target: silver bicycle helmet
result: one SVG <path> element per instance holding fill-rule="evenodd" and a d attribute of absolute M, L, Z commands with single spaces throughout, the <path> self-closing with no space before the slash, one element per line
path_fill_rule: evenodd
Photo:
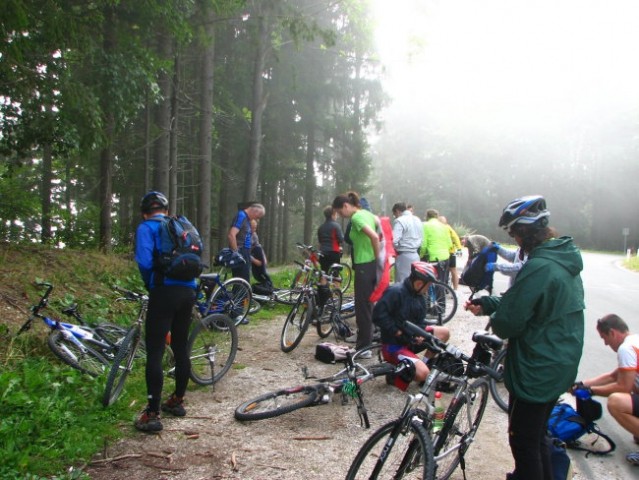
<path fill-rule="evenodd" d="M 546 209 L 546 201 L 541 195 L 532 195 L 519 198 L 512 201 L 505 207 L 499 221 L 499 226 L 508 232 L 514 224 L 530 225 L 550 216 L 550 212 Z"/>

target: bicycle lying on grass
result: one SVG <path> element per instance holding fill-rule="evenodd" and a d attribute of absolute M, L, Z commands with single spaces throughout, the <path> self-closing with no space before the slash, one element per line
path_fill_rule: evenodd
<path fill-rule="evenodd" d="M 238 347 L 238 337 L 236 325 L 231 318 L 223 314 L 210 314 L 203 318 L 198 315 L 194 315 L 193 326 L 189 335 L 188 348 L 191 364 L 190 378 L 199 385 L 209 385 L 217 383 L 229 370 L 235 358 Z M 125 381 L 132 369 L 136 354 L 142 343 L 142 332 L 148 304 L 148 299 L 147 295 L 115 287 L 123 295 L 120 299 L 140 303 L 140 308 L 136 319 L 129 329 L 114 360 L 108 375 L 102 402 L 104 406 L 109 406 L 117 400 L 123 390 Z M 166 373 L 169 377 L 175 373 L 169 343 L 166 350 L 168 369 Z"/>
<path fill-rule="evenodd" d="M 406 321 L 405 332 L 425 338 L 430 351 L 437 352 L 430 364 L 431 372 L 417 394 L 409 395 L 400 416 L 395 420 L 384 425 L 374 432 L 359 450 L 347 474 L 347 480 L 368 478 L 419 479 L 448 479 L 460 463 L 465 468 L 464 455 L 473 442 L 485 410 L 488 396 L 488 382 L 485 375 L 498 376 L 497 372 L 474 357 L 466 355 L 453 345 L 445 344 L 416 325 Z M 434 405 L 435 395 L 443 382 L 454 385 L 454 391 L 444 415 L 443 421 L 434 419 L 435 409 Z M 480 349 L 499 348 L 502 341 L 497 337 L 480 332 L 473 335 L 473 339 Z"/>
<path fill-rule="evenodd" d="M 124 328 L 108 323 L 97 324 L 90 327 L 82 318 L 77 311 L 77 305 L 73 305 L 62 312 L 78 320 L 81 325 L 64 322 L 47 316 L 40 312 L 48 306 L 49 297 L 54 287 L 49 283 L 37 283 L 36 286 L 46 288 L 37 304 L 30 307 L 31 313 L 27 320 L 21 327 L 17 333 L 19 335 L 30 329 L 33 322 L 36 318 L 40 319 L 51 329 L 47 343 L 52 352 L 61 360 L 68 365 L 92 376 L 97 376 L 108 370 L 111 361 L 116 355 L 126 332 Z"/>
<path fill-rule="evenodd" d="M 361 388 L 362 384 L 377 377 L 389 374 L 399 374 L 405 367 L 401 365 L 397 367 L 385 362 L 374 363 L 370 365 L 365 365 L 357 361 L 361 354 L 374 348 L 379 348 L 379 344 L 358 351 L 354 353 L 349 351 L 344 362 L 344 367 L 337 373 L 328 377 L 317 379 L 316 384 L 303 384 L 266 393 L 245 402 L 238 406 L 235 411 L 235 418 L 244 421 L 251 421 L 272 418 L 306 407 L 322 405 L 330 403 L 336 394 L 341 394 L 341 400 L 343 405 L 348 403 L 349 399 L 353 399 L 357 406 L 357 409 L 362 425 L 369 429 L 370 424 Z M 307 368 L 303 368 L 305 379 L 315 378 L 308 375 Z"/>

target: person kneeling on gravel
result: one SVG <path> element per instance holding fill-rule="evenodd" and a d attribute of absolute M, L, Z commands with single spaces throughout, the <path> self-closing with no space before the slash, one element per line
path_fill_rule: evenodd
<path fill-rule="evenodd" d="M 449 328 L 441 326 L 426 326 L 424 321 L 427 311 L 427 305 L 425 297 L 428 293 L 429 283 L 437 281 L 437 272 L 433 266 L 425 262 L 418 261 L 411 264 L 411 273 L 404 281 L 390 286 L 384 293 L 373 309 L 373 323 L 381 330 L 382 354 L 384 359 L 390 363 L 395 365 L 407 360 L 413 363 L 415 370 L 414 381 L 423 382 L 428 376 L 430 371 L 427 365 L 417 353 L 427 348 L 427 343 L 422 337 L 414 338 L 402 329 L 405 321 L 409 321 L 422 327 L 442 341 L 447 342 L 450 336 Z M 409 383 L 404 375 L 396 375 L 391 383 L 402 390 L 407 390 Z"/>

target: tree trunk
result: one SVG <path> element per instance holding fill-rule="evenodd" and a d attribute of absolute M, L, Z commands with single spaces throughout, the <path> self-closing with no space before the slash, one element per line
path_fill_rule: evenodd
<path fill-rule="evenodd" d="M 306 172 L 304 198 L 304 243 L 307 245 L 311 244 L 313 221 L 313 214 L 315 187 L 316 185 L 314 164 L 315 156 L 315 124 L 313 114 L 310 114 L 307 126 L 307 140 L 306 163 Z"/>
<path fill-rule="evenodd" d="M 162 98 L 160 104 L 156 107 L 155 123 L 158 131 L 155 143 L 155 150 L 154 179 L 152 188 L 161 192 L 168 196 L 170 191 L 169 184 L 169 177 L 170 165 L 169 161 L 170 143 L 171 113 L 171 75 L 166 70 L 161 70 L 158 76 L 158 83 Z M 170 35 L 165 32 L 162 32 L 158 35 L 159 41 L 158 47 L 160 58 L 166 59 L 171 57 L 172 45 L 172 40 Z M 176 208 L 177 198 L 169 197 L 169 209 L 172 213 Z"/>
<path fill-rule="evenodd" d="M 102 100 L 103 116 L 104 114 L 105 144 L 100 153 L 100 187 L 99 191 L 100 205 L 100 215 L 99 246 L 101 250 L 108 253 L 112 248 L 112 219 L 111 215 L 112 209 L 113 161 L 114 163 L 113 146 L 115 131 L 115 118 L 112 105 L 109 101 L 109 86 L 105 83 L 102 87 L 103 91 Z M 105 7 L 104 18 L 104 50 L 107 57 L 115 51 L 116 41 L 116 30 L 115 26 L 116 18 L 114 7 Z"/>
<path fill-rule="evenodd" d="M 266 53 L 269 46 L 269 27 L 270 17 L 265 11 L 269 8 L 261 4 L 262 11 L 258 19 L 259 25 L 253 73 L 252 92 L 252 108 L 249 157 L 247 165 L 244 201 L 250 201 L 256 199 L 260 162 L 259 164 L 262 136 L 262 118 L 265 108 L 267 100 L 263 92 L 263 75 L 265 63 Z"/>
<path fill-rule="evenodd" d="M 50 143 L 46 143 L 43 147 L 41 194 L 41 204 L 42 208 L 41 225 L 42 229 L 41 234 L 41 243 L 46 244 L 50 243 L 52 238 L 51 207 L 51 193 L 53 176 L 52 169 L 52 149 Z"/>
<path fill-rule="evenodd" d="M 207 2 L 202 2 L 202 18 L 204 22 L 204 31 L 201 37 L 200 86 L 200 105 L 201 109 L 199 127 L 199 175 L 200 181 L 199 190 L 198 227 L 203 239 L 204 247 L 203 258 L 205 263 L 210 264 L 211 252 L 211 196 L 212 184 L 211 180 L 212 154 L 214 71 L 214 58 L 215 48 L 214 35 L 215 31 L 214 27 L 215 13 Z"/>

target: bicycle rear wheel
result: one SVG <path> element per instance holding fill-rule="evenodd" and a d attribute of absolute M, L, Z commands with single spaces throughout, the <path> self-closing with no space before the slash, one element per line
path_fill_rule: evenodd
<path fill-rule="evenodd" d="M 334 322 L 334 316 L 340 313 L 342 302 L 342 291 L 336 288 L 330 288 L 330 295 L 323 308 L 321 314 L 317 320 L 316 327 L 317 332 L 320 338 L 325 338 L 329 336 L 333 330 L 335 325 Z"/>
<path fill-rule="evenodd" d="M 272 418 L 278 416 L 309 406 L 315 402 L 318 396 L 318 391 L 316 386 L 313 385 L 309 386 L 298 386 L 267 393 L 243 403 L 235 409 L 235 418 L 239 420 L 250 421 Z"/>
<path fill-rule="evenodd" d="M 303 294 L 298 300 L 287 316 L 281 333 L 280 346 L 282 351 L 288 353 L 292 351 L 298 346 L 307 330 L 315 307 L 314 306 L 313 298 L 309 295 Z"/>
<path fill-rule="evenodd" d="M 435 471 L 435 480 L 444 480 L 450 477 L 459 464 L 473 440 L 484 413 L 488 398 L 488 381 L 481 377 L 469 386 L 465 396 L 461 397 L 456 403 L 450 405 L 445 417 L 444 424 L 434 442 L 434 451 L 436 464 Z"/>
<path fill-rule="evenodd" d="M 61 360 L 68 365 L 82 372 L 95 377 L 107 371 L 110 363 L 100 353 L 76 339 L 78 343 L 64 334 L 73 335 L 73 333 L 55 329 L 48 335 L 48 344 L 53 353 Z"/>
<path fill-rule="evenodd" d="M 110 406 L 118 399 L 123 389 L 125 381 L 132 368 L 133 362 L 136 356 L 136 352 L 141 340 L 141 336 L 140 327 L 136 324 L 131 327 L 122 343 L 109 372 L 102 401 L 104 407 Z"/>
<path fill-rule="evenodd" d="M 436 283 L 429 286 L 429 294 L 426 296 L 427 308 L 426 320 L 432 321 L 436 321 L 438 325 L 443 325 L 452 319 L 455 314 L 458 307 L 458 300 L 454 290 L 448 285 L 440 283 Z"/>
<path fill-rule="evenodd" d="M 509 394 L 505 386 L 503 375 L 505 364 L 505 360 L 507 352 L 506 347 L 497 353 L 490 367 L 501 374 L 499 381 L 491 377 L 490 376 L 489 383 L 491 395 L 497 404 L 503 411 L 508 412 L 508 408 Z"/>
<path fill-rule="evenodd" d="M 213 314 L 197 321 L 189 337 L 188 346 L 191 363 L 190 378 L 199 385 L 208 385 L 216 383 L 227 373 L 234 361 L 238 347 L 238 337 L 237 328 L 234 323 L 227 315 Z"/>
<path fill-rule="evenodd" d="M 235 325 L 239 325 L 248 315 L 251 303 L 252 295 L 251 287 L 247 281 L 241 278 L 231 278 L 222 284 L 214 293 L 211 297 L 208 314 L 215 313 L 220 314 L 220 313 L 228 315 L 234 321 Z"/>
<path fill-rule="evenodd" d="M 384 425 L 371 435 L 360 449 L 352 463 L 346 476 L 346 480 L 352 480 L 376 478 L 381 480 L 386 479 L 413 479 L 430 480 L 434 479 L 434 458 L 432 441 L 421 423 L 417 421 L 412 421 L 398 431 L 400 418 Z"/>
<path fill-rule="evenodd" d="M 352 281 L 352 270 L 351 266 L 346 263 L 342 262 L 340 264 L 342 268 L 338 271 L 333 271 L 327 272 L 339 278 L 339 287 L 342 293 L 346 292 L 350 286 Z"/>

